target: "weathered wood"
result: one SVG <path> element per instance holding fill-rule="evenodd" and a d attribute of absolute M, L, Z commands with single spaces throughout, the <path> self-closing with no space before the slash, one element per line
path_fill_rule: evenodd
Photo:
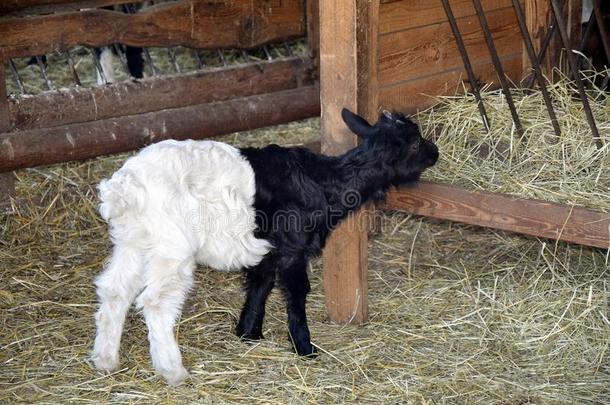
<path fill-rule="evenodd" d="M 464 89 L 470 92 L 470 86 L 464 68 L 461 66 L 456 68 L 427 77 L 422 77 L 396 84 L 383 86 L 380 90 L 380 106 L 389 110 L 394 109 L 411 114 L 429 107 L 437 103 L 436 96 L 451 95 L 464 95 Z M 499 84 L 494 66 L 490 61 L 485 61 L 472 65 L 478 80 L 482 83 L 490 84 L 491 89 L 499 88 Z M 522 54 L 518 53 L 501 58 L 506 75 L 516 81 L 521 77 L 522 67 Z"/>
<path fill-rule="evenodd" d="M 380 37 L 379 50 L 380 57 L 379 78 L 381 85 L 386 85 L 425 76 L 464 66 L 448 21 L 439 24 L 431 25 L 411 30 L 402 31 Z M 512 7 L 495 10 L 487 14 L 489 24 L 498 53 L 502 57 L 522 52 L 522 42 L 518 24 Z M 483 60 L 490 60 L 490 56 L 485 43 L 485 39 L 478 20 L 477 16 L 468 16 L 457 21 L 472 63 L 476 63 Z"/>
<path fill-rule="evenodd" d="M 530 34 L 536 55 L 540 52 L 541 46 L 549 28 L 550 18 L 550 6 L 548 0 L 524 0 L 524 11 L 526 19 L 526 25 Z M 540 64 L 544 74 L 549 78 L 553 68 L 550 58 L 545 58 Z M 532 66 L 524 47 L 523 68 L 524 74 L 529 73 Z"/>
<path fill-rule="evenodd" d="M 610 248 L 610 214 L 581 207 L 535 200 L 523 199 L 504 194 L 467 190 L 459 187 L 422 181 L 413 187 L 391 192 L 384 208 L 402 210 L 419 215 L 497 229 L 591 246 L 606 249 Z"/>
<path fill-rule="evenodd" d="M 4 132 L 10 130 L 9 113 L 6 90 L 5 61 L 0 57 L 0 132 Z M 14 173 L 9 172 L 7 173 L 0 173 L 0 208 L 10 202 L 10 197 L 14 195 L 15 191 L 14 182 Z"/>
<path fill-rule="evenodd" d="M 296 57 L 286 59 L 257 63 L 252 65 L 195 72 L 176 76 L 151 77 L 138 81 L 125 81 L 92 88 L 77 88 L 43 93 L 39 95 L 12 99 L 9 106 L 11 123 L 14 130 L 34 129 L 142 113 L 169 108 L 175 108 L 204 103 L 284 90 L 313 83 L 310 61 Z"/>
<path fill-rule="evenodd" d="M 355 146 L 358 142 L 342 122 L 340 111 L 344 106 L 370 119 L 375 118 L 377 111 L 377 35 L 379 0 L 357 0 L 353 1 L 325 0 L 320 2 L 320 64 L 322 153 L 334 155 L 339 154 Z M 367 212 L 361 211 L 348 217 L 333 233 L 327 242 L 323 255 L 325 299 L 329 318 L 336 322 L 365 322 L 368 316 L 367 279 Z"/>
<path fill-rule="evenodd" d="M 379 20 L 379 33 L 383 35 L 394 32 L 418 27 L 446 22 L 447 18 L 442 6 L 441 1 L 419 0 L 402 0 L 380 5 Z M 466 16 L 472 16 L 476 14 L 473 5 L 472 0 L 451 0 L 451 6 L 456 18 L 459 19 Z M 509 7 L 512 3 L 511 0 L 485 0 L 483 3 L 484 11 L 489 12 L 497 9 Z"/>
<path fill-rule="evenodd" d="M 131 3 L 141 3 L 147 0 L 4 0 L 0 5 L 0 16 L 19 16 L 39 14 L 48 14 L 56 12 L 73 11 L 88 8 L 92 8 Z"/>
<path fill-rule="evenodd" d="M 319 14 L 319 0 L 306 0 L 307 24 L 307 34 L 309 51 L 309 55 L 317 72 L 315 76 L 319 76 L 319 57 L 320 37 Z"/>
<path fill-rule="evenodd" d="M 319 115 L 319 88 L 315 86 L 307 86 L 294 89 L 219 102 L 191 106 L 148 113 L 51 128 L 22 131 L 0 134 L 0 172 L 20 168 L 89 158 L 102 155 L 129 151 L 151 143 L 170 138 L 177 139 L 200 139 L 233 132 L 278 124 Z"/>
<path fill-rule="evenodd" d="M 230 1 L 212 0 L 182 0 L 177 2 L 163 3 L 134 14 L 126 14 L 121 12 L 97 9 L 30 17 L 0 19 L 0 47 L 5 57 L 23 57 L 65 50 L 77 44 L 99 46 L 117 42 L 135 46 L 185 46 L 203 49 L 232 48 L 251 48 L 272 42 L 305 36 L 306 31 L 304 3 L 300 1 L 272 2 L 264 0 L 234 0 Z"/>

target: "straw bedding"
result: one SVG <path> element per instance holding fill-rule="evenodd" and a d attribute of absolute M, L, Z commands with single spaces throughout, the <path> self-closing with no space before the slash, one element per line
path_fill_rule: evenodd
<path fill-rule="evenodd" d="M 608 251 L 528 238 L 390 212 L 384 215 L 382 234 L 369 240 L 370 321 L 362 327 L 334 325 L 325 320 L 320 262 L 314 262 L 311 269 L 312 291 L 308 303 L 312 340 L 322 353 L 316 360 L 303 360 L 291 353 L 286 334 L 284 305 L 278 292 L 271 296 L 264 330 L 266 341 L 253 345 L 239 341 L 232 332 L 243 299 L 240 275 L 200 269 L 176 333 L 192 377 L 186 385 L 171 389 L 154 374 L 149 360 L 145 326 L 140 313 L 131 312 L 126 323 L 119 371 L 107 376 L 94 370 L 88 358 L 94 334 L 95 293 L 92 284 L 110 249 L 106 228 L 96 212 L 95 184 L 120 166 L 127 156 L 123 155 L 18 172 L 18 200 L 0 219 L 0 402 L 72 403 L 76 402 L 207 403 L 328 403 L 351 402 L 394 403 L 601 403 L 610 401 Z M 567 175 L 585 170 L 600 184 L 609 184 L 601 168 L 608 167 L 608 156 L 591 148 L 581 124 L 560 113 L 566 133 L 562 142 L 528 154 L 544 137 L 535 129 L 522 141 L 500 124 L 506 117 L 493 115 L 494 136 L 483 135 L 472 100 L 447 99 L 444 106 L 416 117 L 438 138 L 443 160 L 427 177 L 495 191 L 508 191 L 548 199 L 583 201 L 589 206 L 607 210 L 607 192 Z M 223 139 L 236 144 L 299 143 L 314 139 L 319 131 L 316 119 Z M 529 124 L 550 131 L 543 113 L 534 107 Z M 503 114 L 502 98 L 490 91 L 485 96 L 495 113 Z M 515 169 L 531 164 L 540 174 L 534 178 L 515 174 Z M 564 166 L 552 159 L 563 150 L 569 158 Z M 535 94 L 518 99 L 522 109 L 536 98 Z M 558 195 L 568 185 L 578 192 L 567 197 Z M 584 156 L 597 159 L 591 166 L 575 159 Z M 540 158 L 554 175 L 539 167 Z M 607 107 L 599 107 L 595 114 L 607 114 Z M 442 120 L 444 127 L 431 125 Z"/>

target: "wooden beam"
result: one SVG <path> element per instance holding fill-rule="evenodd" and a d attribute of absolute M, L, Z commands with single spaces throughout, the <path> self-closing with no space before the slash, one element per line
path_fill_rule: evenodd
<path fill-rule="evenodd" d="M 43 93 L 38 95 L 11 99 L 9 104 L 10 118 L 13 130 L 36 129 L 142 113 L 224 100 L 289 89 L 313 83 L 310 61 L 295 57 L 286 59 L 257 63 L 252 65 L 201 71 L 173 76 L 153 77 L 135 81 L 123 81 L 104 86 L 89 88 L 77 88 Z"/>
<path fill-rule="evenodd" d="M 307 86 L 294 89 L 213 103 L 203 104 L 142 114 L 69 125 L 45 129 L 38 129 L 0 134 L 0 172 L 39 165 L 86 159 L 101 155 L 124 152 L 166 139 L 199 139 L 317 116 L 319 112 L 319 88 L 315 86 Z"/>
<path fill-rule="evenodd" d="M 375 119 L 377 114 L 377 57 L 379 0 L 344 1 L 340 0 L 320 0 L 320 64 L 322 153 L 334 155 L 340 154 L 356 145 L 357 141 L 342 121 L 340 114 L 341 108 L 346 107 L 370 119 Z M 368 318 L 367 253 L 367 216 L 361 212 L 347 218 L 332 234 L 328 240 L 323 254 L 325 299 L 328 315 L 331 321 L 364 323 Z"/>
<path fill-rule="evenodd" d="M 0 132 L 4 132 L 10 130 L 9 112 L 6 87 L 5 62 L 0 56 Z M 14 182 L 14 173 L 9 172 L 7 173 L 0 173 L 0 208 L 5 205 L 7 205 L 10 201 L 11 196 L 14 196 L 15 191 Z M 3 146 L 0 142 L 0 148 Z"/>
<path fill-rule="evenodd" d="M 508 231 L 544 238 L 553 239 L 606 249 L 610 249 L 610 214 L 581 207 L 542 201 L 518 198 L 510 195 L 463 189 L 459 187 L 422 181 L 413 187 L 390 192 L 385 208 L 405 211 L 419 215 Z"/>
<path fill-rule="evenodd" d="M 306 36 L 305 9 L 302 1 L 271 2 L 255 2 L 251 0 L 213 1 L 182 1 L 163 3 L 133 14 L 97 9 L 30 17 L 0 18 L 0 47 L 5 57 L 25 57 L 65 50 L 78 44 L 96 47 L 113 43 L 121 43 L 134 46 L 185 46 L 202 49 L 235 48 L 253 48 L 267 43 Z"/>

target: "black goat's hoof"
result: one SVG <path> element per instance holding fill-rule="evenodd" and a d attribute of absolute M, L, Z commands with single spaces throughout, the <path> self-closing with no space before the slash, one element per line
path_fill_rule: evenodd
<path fill-rule="evenodd" d="M 262 332 L 245 332 L 237 330 L 236 334 L 242 341 L 251 342 L 259 341 L 264 339 Z"/>
<path fill-rule="evenodd" d="M 313 359 L 317 358 L 319 354 L 317 348 L 309 343 L 308 344 L 296 345 L 292 348 L 297 354 L 303 358 L 308 359 Z"/>

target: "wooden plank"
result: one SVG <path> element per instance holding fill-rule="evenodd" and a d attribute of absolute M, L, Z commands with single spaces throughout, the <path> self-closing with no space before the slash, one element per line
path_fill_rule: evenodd
<path fill-rule="evenodd" d="M 447 18 L 443 9 L 441 1 L 437 0 L 432 1 L 428 0 L 402 0 L 380 5 L 379 32 L 383 35 L 394 32 L 439 23 L 446 22 Z M 451 0 L 451 7 L 457 19 L 467 16 L 472 16 L 476 14 L 471 0 Z M 485 0 L 483 3 L 484 10 L 487 12 L 511 6 L 513 0 Z"/>
<path fill-rule="evenodd" d="M 526 23 L 536 54 L 540 51 L 542 43 L 548 31 L 550 19 L 550 4 L 548 0 L 524 0 L 524 11 L 526 19 Z M 553 67 L 551 62 L 551 58 L 545 58 L 544 62 L 540 63 L 543 73 L 549 78 Z M 530 72 L 531 66 L 530 60 L 524 46 L 523 69 L 524 74 Z"/>
<path fill-rule="evenodd" d="M 0 134 L 0 172 L 20 168 L 89 158 L 102 155 L 129 151 L 165 139 L 200 139 L 233 132 L 278 124 L 319 115 L 319 88 L 315 86 L 307 86 L 294 89 L 213 103 L 203 104 L 173 109 L 45 129 L 38 129 Z"/>
<path fill-rule="evenodd" d="M 307 34 L 309 51 L 309 55 L 313 63 L 316 73 L 317 78 L 319 75 L 319 57 L 320 37 L 319 14 L 319 0 L 306 0 L 307 24 Z"/>
<path fill-rule="evenodd" d="M 464 95 L 464 89 L 470 90 L 466 73 L 462 66 L 448 71 L 409 81 L 396 85 L 385 86 L 380 89 L 380 105 L 384 108 L 390 110 L 394 109 L 411 114 L 436 104 L 435 96 L 450 95 Z M 494 66 L 489 60 L 474 65 L 475 74 L 480 82 L 491 84 L 492 89 L 499 88 L 499 83 Z M 518 82 L 521 76 L 522 68 L 522 55 L 520 53 L 502 58 L 502 62 L 506 75 Z"/>
<path fill-rule="evenodd" d="M 124 81 L 94 88 L 77 88 L 43 93 L 39 95 L 12 99 L 9 106 L 11 123 L 14 130 L 34 129 L 142 113 L 170 108 L 176 108 L 216 101 L 223 101 L 233 98 L 278 91 L 313 83 L 310 61 L 296 57 L 242 66 L 202 71 L 173 76 L 153 77 L 135 81 Z"/>
<path fill-rule="evenodd" d="M 467 190 L 459 187 L 422 181 L 412 188 L 398 190 L 390 193 L 385 208 L 402 210 L 419 215 L 497 229 L 545 238 L 553 239 L 606 249 L 610 248 L 610 214 L 580 207 L 535 200 L 523 199 L 504 194 Z"/>
<path fill-rule="evenodd" d="M 411 30 L 403 31 L 381 37 L 379 46 L 380 58 L 379 78 L 381 85 L 385 85 L 430 75 L 463 65 L 455 40 L 448 22 Z M 522 41 L 515 15 L 512 7 L 495 10 L 487 15 L 489 24 L 498 53 L 501 57 L 522 52 Z M 472 63 L 490 59 L 489 52 L 485 44 L 484 36 L 476 16 L 469 16 L 457 21 Z"/>
<path fill-rule="evenodd" d="M 320 60 L 322 153 L 336 155 L 354 147 L 358 143 L 355 137 L 345 126 L 340 115 L 341 108 L 346 107 L 371 119 L 376 118 L 377 108 L 377 30 L 379 5 L 378 0 L 358 0 L 354 1 L 328 0 L 320 1 Z M 364 323 L 368 317 L 367 254 L 367 215 L 360 212 L 348 217 L 332 234 L 328 240 L 323 254 L 325 299 L 327 312 L 331 321 Z"/>
<path fill-rule="evenodd" d="M 147 0 L 5 0 L 0 5 L 0 16 L 20 16 L 40 14 L 49 14 L 53 13 L 78 10 L 88 8 L 94 8 L 132 3 L 141 3 Z"/>
<path fill-rule="evenodd" d="M 299 1 L 269 3 L 265 0 L 235 0 L 231 1 L 209 0 L 183 1 L 163 3 L 134 14 L 98 9 L 31 17 L 0 19 L 0 48 L 6 57 L 24 57 L 64 50 L 76 45 L 99 46 L 117 42 L 135 46 L 185 46 L 203 49 L 232 48 L 251 48 L 271 42 L 306 36 L 304 3 Z"/>
<path fill-rule="evenodd" d="M 5 62 L 1 57 L 0 59 L 0 132 L 4 132 L 10 130 L 10 123 L 8 118 L 9 114 L 6 87 Z M 14 173 L 10 172 L 6 173 L 0 173 L 0 208 L 10 203 L 10 197 L 15 195 L 14 178 Z"/>

